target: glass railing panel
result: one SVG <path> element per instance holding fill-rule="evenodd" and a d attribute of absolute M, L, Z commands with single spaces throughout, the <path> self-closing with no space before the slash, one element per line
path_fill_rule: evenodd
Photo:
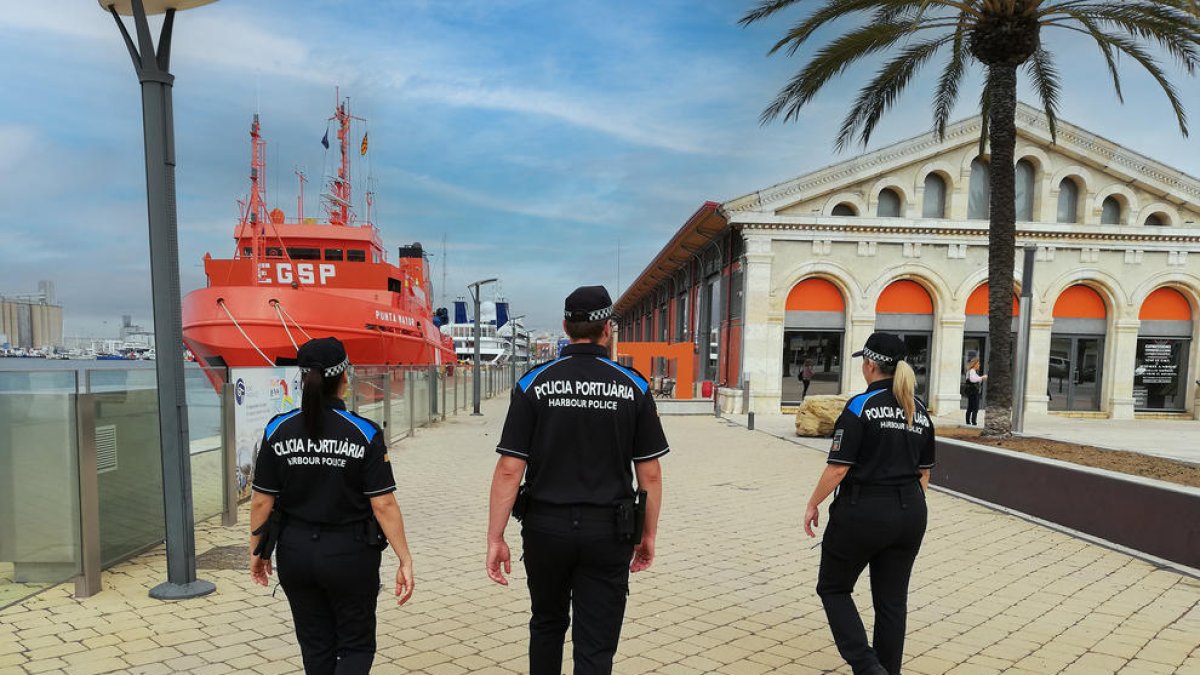
<path fill-rule="evenodd" d="M 102 385 L 103 391 L 97 392 L 97 371 L 92 371 L 92 383 L 95 411 L 100 522 L 100 549 L 102 565 L 107 567 L 163 540 L 164 527 L 162 479 L 157 407 L 157 392 L 153 387 L 111 391 L 107 385 Z M 108 370 L 101 379 L 108 380 L 116 373 Z M 129 382 L 137 381 L 138 373 L 130 375 Z"/>
<path fill-rule="evenodd" d="M 45 588 L 68 580 L 81 574 L 80 536 L 75 394 L 78 379 L 75 370 L 0 372 L 0 608 L 13 604 Z"/>
<path fill-rule="evenodd" d="M 357 414 L 385 427 L 385 399 L 387 392 L 388 369 L 383 366 L 355 366 L 353 381 L 352 385 Z"/>
<path fill-rule="evenodd" d="M 390 404 L 387 430 L 389 443 L 393 443 L 407 436 L 410 428 L 407 377 L 407 370 L 401 367 L 391 367 L 387 373 L 390 380 Z"/>
<path fill-rule="evenodd" d="M 235 467 L 224 467 L 221 428 L 222 406 L 220 387 L 225 383 L 226 370 L 204 368 L 196 363 L 186 363 L 184 370 L 187 405 L 194 521 L 198 522 L 221 514 L 224 506 L 223 477 L 226 471 L 234 471 Z"/>

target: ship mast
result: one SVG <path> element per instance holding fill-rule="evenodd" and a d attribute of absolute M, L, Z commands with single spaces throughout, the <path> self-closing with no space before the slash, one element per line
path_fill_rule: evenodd
<path fill-rule="evenodd" d="M 352 209 L 350 153 L 349 144 L 351 119 L 360 119 L 349 114 L 349 98 L 343 101 L 339 100 L 335 113 L 329 120 L 338 122 L 337 135 L 340 152 L 340 163 L 336 175 L 330 179 L 330 192 L 324 195 L 329 216 L 329 224 L 337 226 L 348 226 L 354 221 L 354 214 Z"/>
<path fill-rule="evenodd" d="M 299 190 L 297 216 L 297 222 L 303 224 L 304 220 L 304 187 L 307 182 L 307 177 L 303 169 L 296 167 L 294 171 L 299 181 Z"/>

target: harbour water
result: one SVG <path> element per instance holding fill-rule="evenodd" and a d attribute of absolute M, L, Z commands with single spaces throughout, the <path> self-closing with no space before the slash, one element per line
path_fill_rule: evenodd
<path fill-rule="evenodd" d="M 0 394 L 39 393 L 105 393 L 156 389 L 155 362 L 130 360 L 54 360 L 27 358 L 0 358 Z M 220 437 L 220 399 L 204 371 L 194 362 L 184 363 L 185 387 L 188 411 L 189 436 L 194 441 Z M 193 452 L 203 451 L 207 445 L 193 442 Z"/>

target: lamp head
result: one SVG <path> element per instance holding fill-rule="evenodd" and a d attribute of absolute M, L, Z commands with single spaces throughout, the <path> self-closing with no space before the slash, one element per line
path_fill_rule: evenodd
<path fill-rule="evenodd" d="M 212 3 L 217 0 L 142 0 L 146 16 L 160 14 L 171 8 L 180 11 Z M 110 7 L 114 8 L 119 15 L 126 16 L 133 16 L 132 0 L 98 0 L 98 3 L 103 11 L 108 12 Z"/>

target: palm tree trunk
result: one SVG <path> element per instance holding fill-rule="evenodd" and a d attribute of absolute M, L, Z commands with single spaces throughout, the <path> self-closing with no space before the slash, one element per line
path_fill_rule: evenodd
<path fill-rule="evenodd" d="M 1006 436 L 1011 434 L 1012 390 L 1012 312 L 1015 253 L 1015 148 L 1016 66 L 995 62 L 988 69 L 990 133 L 990 177 L 991 181 L 988 267 L 989 299 L 989 344 L 987 400 L 984 436 Z"/>

